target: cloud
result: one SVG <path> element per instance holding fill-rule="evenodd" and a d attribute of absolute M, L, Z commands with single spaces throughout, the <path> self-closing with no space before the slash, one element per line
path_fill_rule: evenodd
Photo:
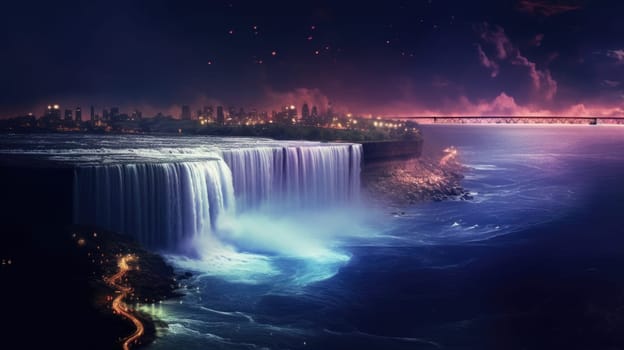
<path fill-rule="evenodd" d="M 573 117 L 576 116 L 585 116 L 608 117 L 620 117 L 624 116 L 624 108 L 615 106 L 587 105 L 580 103 L 567 108 L 562 111 L 560 115 Z"/>
<path fill-rule="evenodd" d="M 492 100 L 480 100 L 477 102 L 472 102 L 467 98 L 462 96 L 459 100 L 458 105 L 470 115 L 483 116 L 495 115 L 498 116 L 522 116 L 543 115 L 548 113 L 549 111 L 529 106 L 522 106 L 517 103 L 515 99 L 504 92 L 502 92 Z"/>
<path fill-rule="evenodd" d="M 541 91 L 544 95 L 547 100 L 551 100 L 557 92 L 558 86 L 557 82 L 553 79 L 551 74 L 549 70 L 544 70 L 544 71 L 537 69 L 537 65 L 524 56 L 523 57 L 518 50 L 517 56 L 512 60 L 512 64 L 527 67 L 529 71 L 529 75 L 532 81 L 533 86 L 537 91 Z"/>
<path fill-rule="evenodd" d="M 477 45 L 478 53 L 481 64 L 485 67 L 491 70 L 491 77 L 494 78 L 498 76 L 499 72 L 499 64 L 489 58 L 483 50 L 481 46 L 482 45 Z"/>
<path fill-rule="evenodd" d="M 564 1 L 556 1 L 534 0 L 520 0 L 518 4 L 517 9 L 523 12 L 530 13 L 528 14 L 547 16 L 547 17 L 571 11 L 580 10 L 582 7 L 579 5 Z"/>
<path fill-rule="evenodd" d="M 556 95 L 558 88 L 557 80 L 554 80 L 549 70 L 542 70 L 538 69 L 537 64 L 522 54 L 518 47 L 514 45 L 501 27 L 497 26 L 493 29 L 486 23 L 478 28 L 482 40 L 494 46 L 497 52 L 497 59 L 500 61 L 510 61 L 512 65 L 527 67 L 527 69 L 535 91 L 542 93 L 545 99 L 550 100 Z M 492 76 L 495 77 L 499 71 L 497 63 L 487 57 L 479 44 L 478 49 L 481 62 L 484 66 L 486 63 L 491 67 L 494 63 L 497 68 Z"/>
<path fill-rule="evenodd" d="M 320 110 L 325 110 L 331 101 L 320 89 L 314 88 L 298 88 L 288 91 L 276 91 L 271 88 L 265 88 L 265 94 L 264 101 L 261 106 L 262 107 L 271 110 L 280 110 L 282 106 L 291 104 L 297 106 L 298 110 L 306 102 L 310 107 L 315 106 Z"/>
<path fill-rule="evenodd" d="M 432 86 L 436 88 L 441 89 L 447 88 L 453 85 L 454 85 L 451 81 L 443 77 L 435 75 L 432 81 Z"/>
<path fill-rule="evenodd" d="M 502 28 L 498 26 L 492 30 L 488 23 L 484 23 L 484 24 L 478 27 L 481 37 L 485 42 L 493 44 L 495 46 L 497 53 L 497 59 L 502 60 L 507 59 L 511 51 L 513 51 L 514 47 L 507 36 Z"/>
<path fill-rule="evenodd" d="M 611 50 L 607 51 L 607 56 L 613 58 L 619 63 L 624 63 L 624 49 L 621 49 L 617 50 Z"/>
<path fill-rule="evenodd" d="M 619 81 L 607 80 L 603 80 L 602 85 L 608 87 L 613 88 L 617 87 L 621 85 L 621 82 Z"/>
<path fill-rule="evenodd" d="M 533 46 L 540 47 L 544 38 L 545 35 L 543 33 L 539 33 L 531 40 L 530 44 Z"/>
<path fill-rule="evenodd" d="M 624 116 L 624 108 L 616 105 L 607 105 L 603 104 L 598 101 L 591 103 L 580 103 L 558 108 L 549 108 L 536 104 L 522 104 L 516 101 L 514 97 L 509 95 L 505 92 L 502 92 L 492 99 L 486 99 L 472 100 L 465 96 L 461 96 L 454 99 L 448 99 L 441 105 L 437 108 L 431 109 L 418 109 L 414 107 L 403 106 L 401 110 L 396 110 L 392 113 L 385 114 L 389 116 L 433 116 L 437 115 L 450 116 L 512 116 L 577 117 L 597 116 L 598 117 L 620 117 Z"/>

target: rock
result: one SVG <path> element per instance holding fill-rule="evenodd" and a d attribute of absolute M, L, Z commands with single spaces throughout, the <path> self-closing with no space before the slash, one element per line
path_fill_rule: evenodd
<path fill-rule="evenodd" d="M 468 193 L 464 193 L 461 197 L 462 200 L 473 200 L 474 198 L 473 196 Z"/>
<path fill-rule="evenodd" d="M 408 161 L 395 161 L 384 163 L 381 167 L 378 162 L 374 167 L 364 167 L 362 174 L 362 180 L 364 187 L 364 191 L 369 193 L 372 199 L 397 204 L 411 204 L 425 200 L 441 201 L 450 199 L 461 200 L 466 192 L 459 183 L 463 176 L 459 171 L 465 169 L 459 164 L 453 164 L 452 167 L 439 165 L 437 161 L 433 162 L 429 159 L 413 159 Z"/>

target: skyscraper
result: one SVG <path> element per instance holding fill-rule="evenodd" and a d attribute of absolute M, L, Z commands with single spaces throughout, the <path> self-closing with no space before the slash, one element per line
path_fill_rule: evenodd
<path fill-rule="evenodd" d="M 60 120 L 61 118 L 61 112 L 60 107 L 57 103 L 52 105 L 48 105 L 46 110 L 45 112 L 45 116 L 50 120 Z"/>
<path fill-rule="evenodd" d="M 306 124 L 311 124 L 310 121 L 310 114 L 309 107 L 307 103 L 304 103 L 302 107 L 302 111 L 301 115 L 302 121 Z"/>
<path fill-rule="evenodd" d="M 82 122 L 82 116 L 81 107 L 78 106 L 75 110 L 75 121 L 78 122 Z"/>
<path fill-rule="evenodd" d="M 323 119 L 322 124 L 326 125 L 326 126 L 332 123 L 334 118 L 333 107 L 331 102 L 328 102 L 328 104 L 324 120 Z"/>
<path fill-rule="evenodd" d="M 72 121 L 73 117 L 73 113 L 71 109 L 66 109 L 64 113 L 64 120 L 67 121 Z"/>
<path fill-rule="evenodd" d="M 182 106 L 181 119 L 184 120 L 191 120 L 191 111 L 189 106 L 188 105 L 184 105 Z"/>
<path fill-rule="evenodd" d="M 137 121 L 142 119 L 142 112 L 137 109 L 135 109 L 131 116 L 131 119 Z"/>
<path fill-rule="evenodd" d="M 119 112 L 119 108 L 117 107 L 111 107 L 110 112 L 109 120 L 117 120 L 120 113 Z"/>
<path fill-rule="evenodd" d="M 302 107 L 302 118 L 306 118 L 310 116 L 310 112 L 309 107 L 307 103 L 304 103 Z"/>
<path fill-rule="evenodd" d="M 93 125 L 96 121 L 95 110 L 93 105 L 91 105 L 90 108 L 90 120 Z"/>
<path fill-rule="evenodd" d="M 221 106 L 217 106 L 217 123 L 220 125 L 224 125 L 225 118 L 224 117 L 223 107 Z"/>
<path fill-rule="evenodd" d="M 214 115 L 213 106 L 212 105 L 210 106 L 204 106 L 203 109 L 203 114 L 206 118 L 211 119 L 215 116 Z"/>
<path fill-rule="evenodd" d="M 296 107 L 295 105 L 291 105 L 286 108 L 288 117 L 289 118 L 291 123 L 295 123 L 298 115 L 297 112 Z"/>

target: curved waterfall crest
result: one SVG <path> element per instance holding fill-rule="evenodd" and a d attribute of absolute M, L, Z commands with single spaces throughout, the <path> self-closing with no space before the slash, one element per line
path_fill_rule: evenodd
<path fill-rule="evenodd" d="M 219 218 L 266 205 L 303 208 L 325 206 L 354 199 L 359 195 L 362 146 L 355 144 L 319 144 L 318 146 L 262 147 L 221 150 L 219 156 L 204 160 L 173 162 L 98 165 L 80 166 L 75 169 L 74 202 L 74 222 L 81 224 L 90 224 L 135 236 L 142 243 L 151 247 L 170 250 L 183 250 L 197 238 L 213 235 L 218 230 Z"/>

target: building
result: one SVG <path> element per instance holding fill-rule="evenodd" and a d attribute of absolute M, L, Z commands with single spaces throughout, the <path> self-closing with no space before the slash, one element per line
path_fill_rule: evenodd
<path fill-rule="evenodd" d="M 90 120 L 92 124 L 95 124 L 96 120 L 95 110 L 93 105 L 91 105 L 90 108 Z"/>
<path fill-rule="evenodd" d="M 327 126 L 333 123 L 334 119 L 334 117 L 333 106 L 331 102 L 329 102 L 327 108 L 324 120 L 322 121 L 322 125 Z"/>
<path fill-rule="evenodd" d="M 140 111 L 135 109 L 131 116 L 131 120 L 136 121 L 138 121 L 142 119 L 142 112 Z"/>
<path fill-rule="evenodd" d="M 236 108 L 233 106 L 229 106 L 226 112 L 227 112 L 225 116 L 227 124 L 231 124 L 234 119 L 236 116 Z"/>
<path fill-rule="evenodd" d="M 120 113 L 118 107 L 111 107 L 110 111 L 109 120 L 117 120 Z"/>
<path fill-rule="evenodd" d="M 188 105 L 184 105 L 182 106 L 181 119 L 184 120 L 191 120 L 191 110 L 189 106 Z"/>
<path fill-rule="evenodd" d="M 75 110 L 75 121 L 79 123 L 82 122 L 82 115 L 81 108 L 78 106 Z"/>
<path fill-rule="evenodd" d="M 224 125 L 225 119 L 223 108 L 222 106 L 217 106 L 217 123 L 220 125 Z"/>
<path fill-rule="evenodd" d="M 203 109 L 203 114 L 207 119 L 211 119 L 212 120 L 214 116 L 214 110 L 212 105 L 208 106 L 204 106 Z"/>
<path fill-rule="evenodd" d="M 310 116 L 310 112 L 309 107 L 307 103 L 304 103 L 302 107 L 302 109 L 301 118 L 304 124 L 308 125 L 312 125 L 314 124 L 311 119 Z"/>
<path fill-rule="evenodd" d="M 61 112 L 60 107 L 57 103 L 52 105 L 48 105 L 46 111 L 45 109 L 44 115 L 47 119 L 52 120 L 57 120 L 57 121 L 61 119 Z"/>
<path fill-rule="evenodd" d="M 73 117 L 73 111 L 70 109 L 65 109 L 64 114 L 64 120 L 67 121 L 72 121 Z"/>
<path fill-rule="evenodd" d="M 310 117 L 310 112 L 309 107 L 307 103 L 304 103 L 302 107 L 302 113 L 301 115 L 304 120 Z"/>
<path fill-rule="evenodd" d="M 298 116 L 297 110 L 295 105 L 291 105 L 284 108 L 287 113 L 288 118 L 292 124 L 296 123 Z"/>

